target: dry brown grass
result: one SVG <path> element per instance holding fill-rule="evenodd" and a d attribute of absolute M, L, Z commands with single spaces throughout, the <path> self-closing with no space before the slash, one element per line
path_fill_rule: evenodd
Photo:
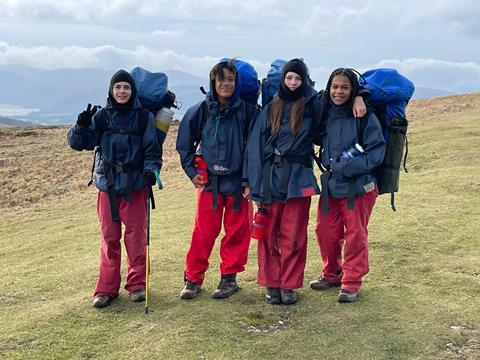
<path fill-rule="evenodd" d="M 47 202 L 60 197 L 71 196 L 79 197 L 88 192 L 87 184 L 90 177 L 92 158 L 92 152 L 85 151 L 79 152 L 70 149 L 66 141 L 67 127 L 36 127 L 34 128 L 0 128 L 0 208 L 24 207 L 43 202 Z M 179 125 L 173 125 L 165 142 L 163 170 L 171 174 L 181 171 L 174 144 Z"/>
<path fill-rule="evenodd" d="M 480 108 L 480 98 L 479 93 L 473 93 L 469 94 L 465 94 L 445 97 L 439 97 L 430 99 L 410 101 L 407 110 L 408 119 L 412 122 L 421 119 L 427 119 L 431 117 L 448 114 L 450 115 L 461 112 L 469 111 Z"/>

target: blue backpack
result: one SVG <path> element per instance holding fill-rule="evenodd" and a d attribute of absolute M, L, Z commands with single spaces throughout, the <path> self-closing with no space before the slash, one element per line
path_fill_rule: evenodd
<path fill-rule="evenodd" d="M 262 107 L 264 107 L 273 99 L 274 95 L 278 92 L 281 79 L 283 66 L 288 62 L 282 59 L 277 59 L 272 62 L 270 69 L 267 74 L 266 78 L 263 79 L 261 83 L 262 101 Z"/>
<path fill-rule="evenodd" d="M 165 107 L 169 108 L 176 107 L 175 102 L 175 94 L 168 90 L 168 79 L 165 73 L 159 72 L 154 73 L 137 66 L 130 72 L 134 80 L 137 91 L 137 95 L 142 106 L 154 114 L 156 114 L 161 108 Z"/>
<path fill-rule="evenodd" d="M 396 210 L 394 203 L 394 193 L 399 191 L 399 183 L 400 167 L 403 159 L 403 167 L 406 173 L 406 160 L 408 152 L 408 145 L 407 134 L 408 122 L 406 118 L 406 107 L 415 90 L 414 84 L 395 69 L 387 68 L 380 68 L 367 71 L 361 75 L 359 81 L 361 86 L 367 89 L 371 94 L 368 100 L 369 109 L 367 113 L 366 119 L 373 111 L 378 118 L 382 127 L 383 134 L 386 142 L 386 151 L 383 163 L 377 169 L 377 183 L 380 194 L 391 193 L 391 206 L 394 211 Z M 363 141 L 362 137 L 363 131 L 366 125 L 366 121 L 360 121 L 358 138 L 361 145 Z"/>
<path fill-rule="evenodd" d="M 174 93 L 168 90 L 168 80 L 167 75 L 161 72 L 154 73 L 137 66 L 130 72 L 135 82 L 138 97 L 143 109 L 147 110 L 156 116 L 162 108 L 178 108 L 175 103 L 176 97 Z M 163 122 L 156 117 L 155 125 L 155 129 L 158 142 L 162 147 L 170 125 Z M 145 130 L 148 118 L 148 114 L 143 114 L 142 110 L 140 120 L 140 132 L 143 134 Z M 166 111 L 173 117 L 173 113 L 170 109 Z"/>

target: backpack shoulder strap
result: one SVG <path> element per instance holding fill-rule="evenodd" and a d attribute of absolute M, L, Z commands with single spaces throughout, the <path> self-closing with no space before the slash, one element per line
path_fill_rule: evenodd
<path fill-rule="evenodd" d="M 139 131 L 142 136 L 145 132 L 150 114 L 151 112 L 143 107 L 139 109 L 139 117 L 138 122 L 139 120 Z"/>
<path fill-rule="evenodd" d="M 245 112 L 245 119 L 246 121 L 244 125 L 243 138 L 244 136 L 244 143 L 246 144 L 248 136 L 252 126 L 253 126 L 252 119 L 255 113 L 255 111 L 260 110 L 259 106 L 258 105 L 254 105 L 245 101 L 244 100 Z"/>
<path fill-rule="evenodd" d="M 194 142 L 194 148 L 196 149 L 201 140 L 202 134 L 203 129 L 207 121 L 208 111 L 208 106 L 206 101 L 204 99 L 200 105 L 198 112 L 199 124 L 196 135 L 196 138 Z"/>
<path fill-rule="evenodd" d="M 108 126 L 110 123 L 110 115 L 107 111 L 106 109 L 100 109 L 99 112 L 101 112 L 100 116 L 96 123 L 97 126 L 98 124 L 98 127 L 102 134 L 107 130 Z"/>

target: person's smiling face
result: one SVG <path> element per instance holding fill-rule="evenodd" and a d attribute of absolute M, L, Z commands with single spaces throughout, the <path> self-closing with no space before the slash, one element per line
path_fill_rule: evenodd
<path fill-rule="evenodd" d="M 339 106 L 345 104 L 349 100 L 352 93 L 352 86 L 347 76 L 341 75 L 335 75 L 332 80 L 330 88 L 330 98 L 335 105 Z"/>
<path fill-rule="evenodd" d="M 122 82 L 115 83 L 113 87 L 113 95 L 115 100 L 120 104 L 124 104 L 128 102 L 129 101 L 132 94 L 132 90 L 130 84 L 127 82 Z"/>

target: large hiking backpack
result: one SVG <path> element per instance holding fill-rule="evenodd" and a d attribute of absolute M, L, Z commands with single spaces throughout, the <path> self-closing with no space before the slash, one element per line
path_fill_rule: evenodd
<path fill-rule="evenodd" d="M 282 59 L 277 59 L 272 62 L 269 70 L 266 77 L 261 81 L 261 85 L 262 107 L 264 107 L 272 100 L 274 95 L 278 92 L 281 79 L 283 66 L 288 62 Z"/>
<path fill-rule="evenodd" d="M 136 67 L 130 72 L 134 80 L 137 91 L 137 95 L 143 107 L 147 109 L 154 114 L 164 107 L 168 108 L 175 107 L 175 94 L 168 90 L 168 78 L 166 74 L 159 72 L 154 73 L 140 67 Z"/>
<path fill-rule="evenodd" d="M 277 59 L 272 62 L 269 70 L 266 77 L 261 81 L 261 95 L 262 100 L 261 104 L 263 108 L 273 99 L 274 95 L 278 92 L 280 84 L 282 77 L 282 72 L 283 68 L 287 61 L 282 59 Z M 315 86 L 315 82 L 310 78 L 309 72 L 307 67 L 308 80 L 309 84 L 313 87 Z M 303 57 L 299 59 L 303 61 Z"/>
<path fill-rule="evenodd" d="M 131 72 L 137 91 L 137 95 L 143 108 L 154 114 L 155 118 L 155 127 L 157 139 L 161 147 L 162 146 L 169 128 L 170 124 L 173 119 L 173 114 L 172 107 L 177 108 L 175 101 L 176 97 L 174 93 L 168 90 L 168 79 L 165 73 L 159 72 L 154 73 L 137 66 Z"/>
<path fill-rule="evenodd" d="M 406 160 L 408 152 L 408 147 L 407 132 L 408 124 L 405 111 L 408 103 L 414 92 L 414 84 L 395 69 L 387 68 L 380 68 L 367 71 L 361 75 L 359 81 L 361 86 L 365 87 L 371 94 L 368 101 L 371 106 L 367 112 L 367 118 L 373 111 L 378 118 L 382 127 L 382 131 L 386 142 L 386 150 L 384 159 L 381 165 L 378 167 L 376 172 L 379 194 L 391 193 L 391 208 L 396 211 L 394 203 L 394 193 L 398 192 L 399 186 L 400 167 L 403 159 L 403 167 L 406 173 Z M 359 132 L 359 143 L 362 144 L 362 140 L 363 131 L 366 125 L 366 121 L 360 121 Z"/>

